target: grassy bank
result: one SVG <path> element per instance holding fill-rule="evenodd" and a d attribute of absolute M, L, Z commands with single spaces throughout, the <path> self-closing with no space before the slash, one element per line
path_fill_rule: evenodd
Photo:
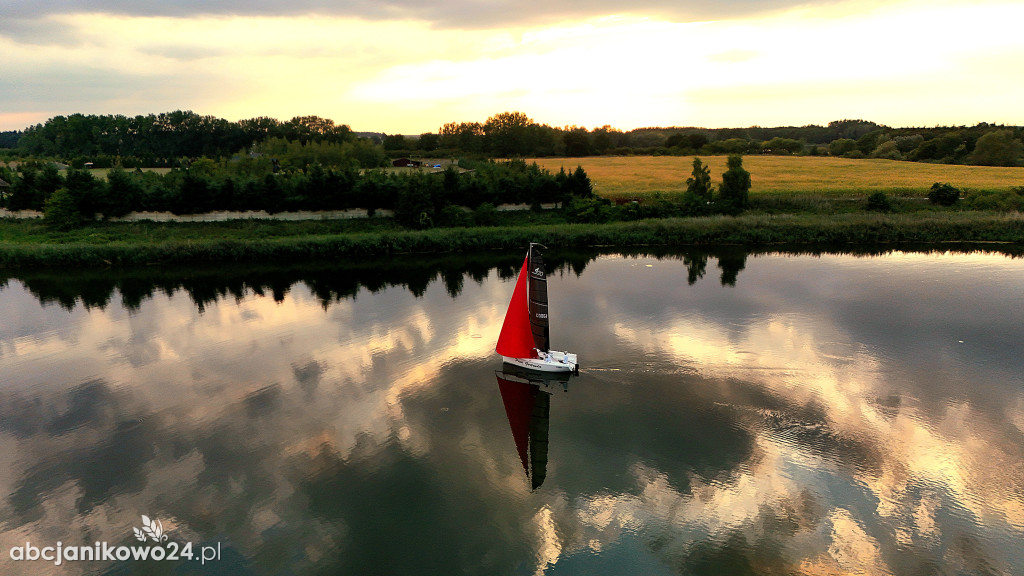
<path fill-rule="evenodd" d="M 1024 216 L 1017 213 L 961 212 L 950 211 L 913 214 L 761 215 L 653 220 L 604 224 L 535 224 L 507 227 L 456 228 L 408 231 L 388 227 L 341 230 L 343 224 L 254 222 L 235 224 L 166 225 L 153 223 L 109 224 L 65 233 L 45 232 L 21 222 L 0 222 L 0 268 L 118 266 L 194 263 L 284 261 L 329 261 L 333 259 L 417 253 L 444 253 L 495 250 L 520 250 L 533 240 L 558 248 L 602 246 L 694 246 L 739 245 L 751 247 L 778 245 L 809 246 L 994 242 L 1024 243 Z"/>

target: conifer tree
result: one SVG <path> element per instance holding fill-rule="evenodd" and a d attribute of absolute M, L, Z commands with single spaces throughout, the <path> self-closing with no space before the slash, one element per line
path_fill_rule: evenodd
<path fill-rule="evenodd" d="M 706 202 L 712 201 L 712 190 L 710 172 L 710 166 L 704 166 L 699 158 L 694 158 L 693 164 L 692 177 L 687 179 L 686 183 L 687 187 L 687 193 L 692 193 L 698 198 Z"/>

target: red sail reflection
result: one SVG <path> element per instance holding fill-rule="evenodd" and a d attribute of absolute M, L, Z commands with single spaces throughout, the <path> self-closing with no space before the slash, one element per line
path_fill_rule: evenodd
<path fill-rule="evenodd" d="M 524 469 L 531 482 L 531 489 L 537 489 L 545 481 L 547 467 L 550 409 L 550 393 L 540 388 L 542 384 L 548 385 L 548 381 L 528 379 L 508 372 L 496 372 L 496 377 L 507 417 L 511 428 L 517 451 Z"/>

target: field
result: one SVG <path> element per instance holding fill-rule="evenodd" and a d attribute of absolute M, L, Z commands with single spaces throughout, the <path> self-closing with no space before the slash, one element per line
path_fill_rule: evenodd
<path fill-rule="evenodd" d="M 751 174 L 752 183 L 751 194 L 817 196 L 834 198 L 849 197 L 862 197 L 877 191 L 896 196 L 925 196 L 934 182 L 945 182 L 965 191 L 980 190 L 1005 190 L 1017 186 L 1024 186 L 1024 168 L 969 166 L 921 163 L 876 159 L 849 159 L 826 157 L 766 156 L 744 156 L 743 165 Z M 568 171 L 581 165 L 591 179 L 597 194 L 609 198 L 633 198 L 656 193 L 674 195 L 684 193 L 686 179 L 691 176 L 693 157 L 599 157 L 530 159 L 554 173 L 563 167 Z M 702 161 L 711 167 L 712 183 L 719 183 L 726 164 L 726 156 L 701 156 Z"/>

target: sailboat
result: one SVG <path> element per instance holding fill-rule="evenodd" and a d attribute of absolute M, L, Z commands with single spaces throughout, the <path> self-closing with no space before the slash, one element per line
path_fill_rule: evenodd
<path fill-rule="evenodd" d="M 532 242 L 518 277 L 497 343 L 496 350 L 508 364 L 532 370 L 551 372 L 578 372 L 578 362 L 576 353 L 549 350 L 549 318 L 546 274 L 540 250 L 543 246 Z"/>

